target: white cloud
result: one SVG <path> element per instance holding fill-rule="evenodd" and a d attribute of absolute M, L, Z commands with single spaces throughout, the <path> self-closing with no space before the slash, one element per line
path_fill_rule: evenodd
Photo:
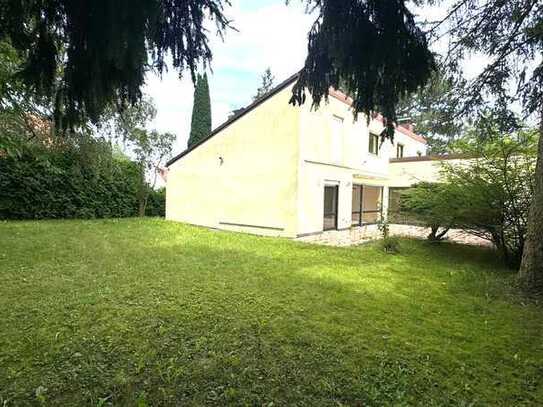
<path fill-rule="evenodd" d="M 257 3 L 253 0 L 238 0 L 233 2 L 232 7 L 226 10 L 226 15 L 233 20 L 233 25 L 238 31 L 228 31 L 223 42 L 218 38 L 211 38 L 211 48 L 214 55 L 211 68 L 214 72 L 209 75 L 213 122 L 214 128 L 227 118 L 231 110 L 247 105 L 258 87 L 261 73 L 269 66 L 278 83 L 301 68 L 306 57 L 307 41 L 307 34 L 314 18 L 305 14 L 302 4 L 293 2 L 288 7 L 281 1 L 274 1 L 269 4 Z M 172 70 L 159 79 L 156 75 L 149 75 L 144 91 L 154 99 L 157 110 L 157 117 L 149 127 L 176 134 L 177 141 L 173 151 L 178 152 L 185 148 L 189 133 L 193 98 L 193 85 L 187 72 L 180 80 L 176 71 Z"/>
<path fill-rule="evenodd" d="M 233 21 L 233 25 L 238 31 L 227 31 L 224 41 L 217 37 L 210 37 L 210 45 L 214 55 L 211 67 L 213 71 L 209 76 L 212 107 L 213 127 L 220 125 L 232 110 L 249 104 L 260 82 L 260 76 L 269 65 L 277 83 L 285 79 L 302 67 L 307 51 L 307 34 L 315 17 L 306 14 L 302 2 L 291 2 L 288 6 L 281 0 L 234 0 L 231 7 L 225 10 L 225 14 Z M 149 127 L 174 133 L 178 137 L 173 153 L 177 153 L 185 149 L 189 133 L 193 98 L 193 86 L 187 71 L 180 80 L 177 72 L 173 69 L 163 75 L 162 80 L 155 75 L 148 76 L 145 92 L 152 96 L 157 108 L 157 117 Z M 479 55 L 473 55 L 464 63 L 467 77 L 474 77 L 489 59 Z M 435 20 L 444 15 L 446 9 L 442 7 L 414 8 L 422 19 Z M 443 52 L 445 48 L 443 43 L 438 45 L 436 51 Z"/>

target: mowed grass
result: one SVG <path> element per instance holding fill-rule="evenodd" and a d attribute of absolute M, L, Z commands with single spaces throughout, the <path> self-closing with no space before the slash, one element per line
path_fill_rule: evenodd
<path fill-rule="evenodd" d="M 501 266 L 492 251 L 446 244 L 431 245 L 421 241 L 403 240 L 401 254 L 386 255 L 374 244 L 351 248 L 330 248 L 277 239 L 208 230 L 154 219 L 133 220 L 0 222 L 0 406 L 39 405 L 86 406 L 225 405 L 329 405 L 333 406 L 400 405 L 543 405 L 543 308 L 518 296 L 512 288 L 515 273 Z"/>

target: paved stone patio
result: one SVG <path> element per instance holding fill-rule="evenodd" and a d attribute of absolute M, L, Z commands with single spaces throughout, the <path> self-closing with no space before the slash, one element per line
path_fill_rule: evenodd
<path fill-rule="evenodd" d="M 361 244 L 381 237 L 381 233 L 378 229 L 378 225 L 366 225 L 368 226 L 354 227 L 344 230 L 336 230 L 326 231 L 322 233 L 305 236 L 297 238 L 296 240 L 311 243 L 334 246 L 348 246 Z M 390 235 L 402 236 L 421 239 L 426 239 L 431 229 L 418 226 L 395 224 L 390 224 Z M 490 242 L 457 229 L 450 229 L 446 236 L 447 241 L 463 244 L 493 247 Z"/>

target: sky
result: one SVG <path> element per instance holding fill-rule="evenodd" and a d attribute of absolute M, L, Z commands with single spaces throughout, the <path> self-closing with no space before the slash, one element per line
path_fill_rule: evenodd
<path fill-rule="evenodd" d="M 283 0 L 232 0 L 232 6 L 224 12 L 238 31 L 228 30 L 223 41 L 211 32 L 209 36 L 213 59 L 211 65 L 212 73 L 208 71 L 212 112 L 213 129 L 225 121 L 232 110 L 248 105 L 260 84 L 261 76 L 266 68 L 270 67 L 275 79 L 275 83 L 279 83 L 301 69 L 307 53 L 307 34 L 315 17 L 307 15 L 301 1 L 293 1 L 287 6 Z M 153 98 L 157 111 L 157 116 L 148 128 L 176 134 L 177 138 L 173 151 L 174 154 L 185 149 L 189 134 L 194 90 L 190 76 L 187 71 L 181 79 L 176 71 L 172 69 L 160 78 L 154 74 L 148 75 L 144 92 Z"/>
<path fill-rule="evenodd" d="M 307 15 L 302 0 L 291 0 L 287 7 L 284 0 L 232 0 L 232 6 L 226 9 L 225 13 L 237 31 L 230 30 L 226 33 L 224 41 L 215 36 L 213 32 L 209 32 L 210 46 L 214 56 L 211 65 L 212 72 L 208 72 L 210 91 L 213 129 L 225 121 L 232 110 L 248 105 L 260 84 L 261 76 L 266 68 L 270 66 L 276 84 L 286 79 L 302 67 L 307 54 L 307 35 L 316 15 Z M 152 97 L 157 109 L 157 116 L 148 128 L 174 133 L 177 138 L 173 148 L 173 155 L 185 150 L 189 134 L 194 90 L 188 71 L 180 79 L 177 71 L 172 69 L 160 78 L 154 74 L 148 74 L 144 92 Z M 480 56 L 471 56 L 464 65 L 466 78 L 474 77 L 489 60 Z M 446 7 L 427 7 L 412 10 L 422 19 L 435 20 L 446 13 Z M 443 52 L 446 45 L 442 44 L 434 44 L 434 51 Z"/>

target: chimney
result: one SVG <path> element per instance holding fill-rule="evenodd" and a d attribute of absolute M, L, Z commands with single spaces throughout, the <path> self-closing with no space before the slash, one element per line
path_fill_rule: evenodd
<path fill-rule="evenodd" d="M 409 117 L 405 117 L 403 118 L 398 118 L 398 124 L 403 127 L 412 132 L 414 132 L 414 124 L 411 118 Z"/>

